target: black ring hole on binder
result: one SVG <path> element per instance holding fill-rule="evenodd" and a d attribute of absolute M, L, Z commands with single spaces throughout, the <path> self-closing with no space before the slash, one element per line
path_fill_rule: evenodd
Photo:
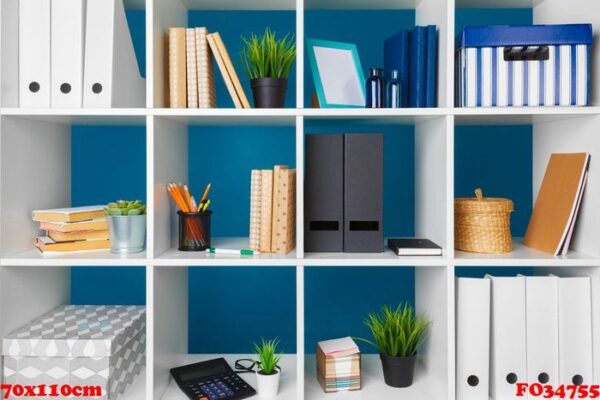
<path fill-rule="evenodd" d="M 472 387 L 476 387 L 479 383 L 479 378 L 475 375 L 470 375 L 467 379 L 467 381 L 468 385 Z"/>
<path fill-rule="evenodd" d="M 67 94 L 71 92 L 71 85 L 67 83 L 62 83 L 60 87 L 60 91 L 64 94 Z"/>
<path fill-rule="evenodd" d="M 545 384 L 549 382 L 549 378 L 550 379 L 548 374 L 544 372 L 543 372 L 538 375 L 538 381 L 543 384 Z"/>
<path fill-rule="evenodd" d="M 579 386 L 583 384 L 584 380 L 582 376 L 578 374 L 576 375 L 574 375 L 572 379 L 572 383 L 577 386 Z"/>
<path fill-rule="evenodd" d="M 349 223 L 349 227 L 350 231 L 378 231 L 379 229 L 379 221 L 350 221 Z"/>
<path fill-rule="evenodd" d="M 92 89 L 93 93 L 98 94 L 100 94 L 102 92 L 103 88 L 101 84 L 99 83 L 94 83 L 92 87 Z"/>
<path fill-rule="evenodd" d="M 37 93 L 40 89 L 40 85 L 39 83 L 34 81 L 29 84 L 29 90 L 33 93 Z"/>
<path fill-rule="evenodd" d="M 506 381 L 510 384 L 514 384 L 516 383 L 518 379 L 517 374 L 513 373 L 508 373 L 506 377 Z"/>
<path fill-rule="evenodd" d="M 310 230 L 313 231 L 339 231 L 339 222 L 337 221 L 310 221 Z"/>
<path fill-rule="evenodd" d="M 549 50 L 547 46 L 537 46 L 533 47 L 522 47 L 518 48 L 510 47 L 506 47 L 503 52 L 504 60 L 507 61 L 542 61 L 549 60 Z"/>

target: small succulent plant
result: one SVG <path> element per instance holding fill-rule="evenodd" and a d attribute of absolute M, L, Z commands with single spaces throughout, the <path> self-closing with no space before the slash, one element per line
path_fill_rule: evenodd
<path fill-rule="evenodd" d="M 104 208 L 106 215 L 111 216 L 128 216 L 141 215 L 145 214 L 146 210 L 146 206 L 139 200 L 131 201 L 119 200 L 116 202 L 111 202 Z"/>

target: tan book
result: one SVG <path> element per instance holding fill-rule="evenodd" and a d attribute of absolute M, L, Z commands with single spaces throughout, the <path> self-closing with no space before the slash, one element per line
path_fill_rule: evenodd
<path fill-rule="evenodd" d="M 250 105 L 242 86 L 226 48 L 223 41 L 218 32 L 214 33 L 215 40 L 225 64 L 229 75 L 232 81 L 243 108 L 250 108 Z"/>
<path fill-rule="evenodd" d="M 96 206 L 91 206 L 55 209 L 38 210 L 32 211 L 32 217 L 34 221 L 41 222 L 76 222 L 105 217 L 104 205 L 98 205 Z"/>
<path fill-rule="evenodd" d="M 279 222 L 281 221 L 280 216 L 281 212 L 280 208 L 284 206 L 283 205 L 282 198 L 284 195 L 282 188 L 279 184 L 284 171 L 288 169 L 288 166 L 284 165 L 275 165 L 273 169 L 273 213 L 271 233 L 271 251 L 276 253 L 276 237 L 279 232 L 278 229 Z"/>
<path fill-rule="evenodd" d="M 207 39 L 208 32 L 206 27 L 195 28 L 196 42 L 196 57 L 198 80 L 198 100 L 200 108 L 212 108 L 216 107 L 216 95 L 214 81 L 214 77 L 212 65 L 211 51 Z"/>
<path fill-rule="evenodd" d="M 216 61 L 231 98 L 236 108 L 244 108 L 237 94 L 231 78 L 228 72 L 223 58 L 220 52 L 220 50 L 215 39 L 214 33 L 212 33 L 207 35 L 207 39 L 212 53 Z"/>
<path fill-rule="evenodd" d="M 88 231 L 60 232 L 61 231 L 48 231 L 47 236 L 56 242 L 80 241 L 81 240 L 109 240 L 109 234 L 108 230 L 90 230 Z"/>
<path fill-rule="evenodd" d="M 250 203 L 250 217 L 249 240 L 249 247 L 251 250 L 260 251 L 260 235 L 261 213 L 261 191 L 262 175 L 261 170 L 254 169 L 251 173 Z"/>
<path fill-rule="evenodd" d="M 589 166 L 590 155 L 586 153 L 575 153 L 571 154 L 552 154 L 549 161 L 535 204 L 523 243 L 528 246 L 555 255 L 566 253 L 567 249 L 563 249 L 564 244 L 570 239 L 569 234 L 577 216 L 578 204 L 584 190 L 586 174 Z"/>
<path fill-rule="evenodd" d="M 186 28 L 169 28 L 169 103 L 171 108 L 186 108 L 187 104 L 187 80 L 186 73 L 187 69 L 186 62 Z"/>
<path fill-rule="evenodd" d="M 269 253 L 271 252 L 271 239 L 272 217 L 273 171 L 271 170 L 261 170 L 261 199 L 260 232 L 260 252 Z"/>
<path fill-rule="evenodd" d="M 188 28 L 186 31 L 186 57 L 187 97 L 187 108 L 198 108 L 198 89 L 197 72 L 196 49 L 196 37 L 194 28 Z"/>
<path fill-rule="evenodd" d="M 90 230 L 108 230 L 108 224 L 106 218 L 101 219 L 97 219 L 86 221 L 72 223 L 64 222 L 40 222 L 40 229 L 48 231 L 69 232 L 83 231 Z"/>
<path fill-rule="evenodd" d="M 275 240 L 273 252 L 282 255 L 287 254 L 295 248 L 296 230 L 296 169 L 290 170 L 282 170 L 278 185 L 280 193 L 276 210 L 274 205 L 274 212 L 273 219 L 278 219 L 277 230 L 275 236 Z"/>
<path fill-rule="evenodd" d="M 36 246 L 42 253 L 62 252 L 87 251 L 94 250 L 110 249 L 110 240 L 89 240 L 65 242 L 56 242 L 46 236 L 47 237 L 37 237 L 35 243 Z"/>

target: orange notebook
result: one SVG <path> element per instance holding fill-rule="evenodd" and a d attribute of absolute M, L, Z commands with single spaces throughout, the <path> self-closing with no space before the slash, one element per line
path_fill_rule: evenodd
<path fill-rule="evenodd" d="M 523 243 L 528 246 L 555 255 L 566 254 L 568 247 L 571 232 L 576 220 L 578 208 L 585 186 L 590 157 L 589 153 L 575 153 L 571 154 L 552 154 L 541 185 Z"/>
<path fill-rule="evenodd" d="M 37 237 L 35 243 L 36 247 L 43 253 L 62 252 L 84 251 L 110 249 L 110 240 L 89 240 L 65 242 L 56 242 L 48 237 Z"/>
<path fill-rule="evenodd" d="M 33 221 L 54 222 L 76 222 L 90 220 L 105 217 L 104 206 L 100 205 L 98 206 L 94 206 L 78 207 L 57 209 L 39 210 L 33 211 Z"/>
<path fill-rule="evenodd" d="M 64 242 L 86 240 L 109 240 L 109 235 L 108 230 L 89 230 L 87 231 L 61 232 L 59 231 L 48 231 L 48 237 L 56 242 Z"/>
<path fill-rule="evenodd" d="M 72 232 L 88 230 L 108 230 L 108 224 L 106 218 L 96 219 L 92 220 L 73 223 L 61 222 L 40 222 L 40 229 L 48 231 L 68 232 Z"/>

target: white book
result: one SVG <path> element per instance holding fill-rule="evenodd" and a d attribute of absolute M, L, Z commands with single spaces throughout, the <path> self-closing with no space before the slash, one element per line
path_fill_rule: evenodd
<path fill-rule="evenodd" d="M 525 278 L 520 276 L 516 277 L 493 277 L 488 275 L 485 277 L 491 280 L 491 300 L 490 371 L 490 397 L 495 400 L 508 400 L 527 399 L 527 393 L 522 397 L 517 397 L 516 382 L 527 382 L 527 360 L 526 303 Z"/>
<path fill-rule="evenodd" d="M 456 284 L 456 347 L 457 368 L 456 373 L 456 385 L 457 399 L 464 400 L 489 400 L 490 325 L 490 279 L 456 278 Z"/>
<path fill-rule="evenodd" d="M 49 108 L 51 88 L 50 83 L 50 11 L 50 0 L 19 0 L 19 106 L 25 108 Z"/>
<path fill-rule="evenodd" d="M 86 34 L 85 49 L 83 107 L 88 108 L 137 107 L 145 107 L 145 81 L 141 76 L 122 0 L 87 0 Z"/>
<path fill-rule="evenodd" d="M 86 0 L 52 0 L 51 5 L 51 107 L 56 108 L 81 108 L 83 99 L 82 93 L 83 81 L 83 73 L 85 25 L 85 17 Z"/>

